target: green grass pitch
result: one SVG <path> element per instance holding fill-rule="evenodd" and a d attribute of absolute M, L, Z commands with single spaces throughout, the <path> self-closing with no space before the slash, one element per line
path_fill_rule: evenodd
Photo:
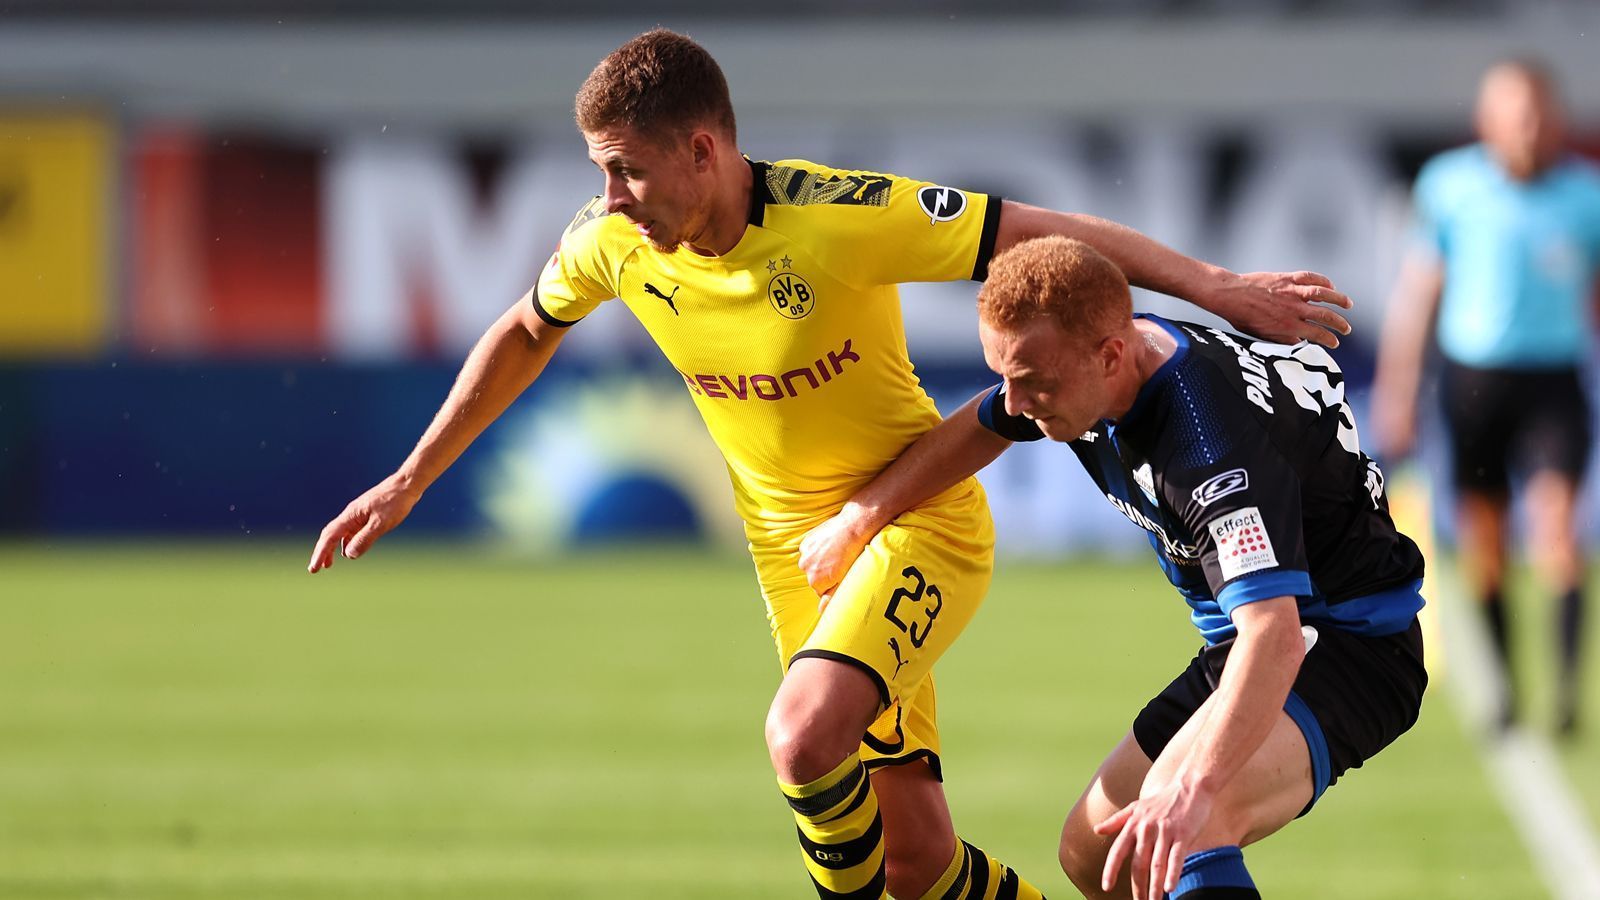
<path fill-rule="evenodd" d="M 761 724 L 778 672 L 749 562 L 690 550 L 613 551 L 536 564 L 468 548 L 389 542 L 365 559 L 310 578 L 301 545 L 0 546 L 0 898 L 451 898 L 804 898 L 812 895 L 793 846 L 793 826 L 766 764 Z M 1002 564 L 987 606 L 938 670 L 948 788 L 959 831 L 1014 865 L 1056 898 L 1075 896 L 1053 861 L 1059 821 L 1100 758 L 1123 733 L 1140 705 L 1186 662 L 1198 640 L 1153 565 L 1080 564 L 1049 566 Z M 1317 810 L 1248 855 L 1267 897 L 1493 898 L 1541 896 L 1526 854 L 1497 804 L 1445 691 L 1433 691 L 1416 730 L 1328 793 Z"/>

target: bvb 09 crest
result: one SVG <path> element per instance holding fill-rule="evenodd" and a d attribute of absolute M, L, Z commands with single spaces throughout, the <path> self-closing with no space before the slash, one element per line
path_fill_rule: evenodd
<path fill-rule="evenodd" d="M 770 279 L 767 290 L 769 302 L 778 313 L 789 319 L 800 319 L 809 314 L 815 305 L 815 293 L 810 284 L 801 276 L 791 271 L 778 273 Z"/>

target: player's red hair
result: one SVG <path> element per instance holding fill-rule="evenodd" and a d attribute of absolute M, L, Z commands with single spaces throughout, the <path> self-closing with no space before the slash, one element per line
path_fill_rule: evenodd
<path fill-rule="evenodd" d="M 1024 240 L 995 257 L 990 263 L 987 279 L 977 295 L 980 319 L 992 328 L 1013 333 L 1035 320 L 1046 317 L 1054 319 L 1071 339 L 1095 342 L 1126 327 L 1132 316 L 1131 294 L 1127 280 L 1118 267 L 1088 244 L 1059 235 Z"/>

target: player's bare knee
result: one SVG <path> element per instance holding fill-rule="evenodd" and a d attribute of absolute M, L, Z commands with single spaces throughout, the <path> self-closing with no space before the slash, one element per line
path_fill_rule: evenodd
<path fill-rule="evenodd" d="M 1101 876 L 1105 861 L 1104 846 L 1088 847 L 1064 833 L 1058 851 L 1058 859 L 1063 871 L 1078 890 L 1088 896 L 1098 896 Z"/>
<path fill-rule="evenodd" d="M 1070 863 L 1064 851 L 1062 857 L 1063 871 L 1076 889 L 1087 900 L 1120 900 L 1128 895 L 1128 890 L 1121 880 L 1116 884 L 1112 892 L 1102 891 L 1101 880 L 1105 859 L 1103 855 L 1092 861 L 1083 857 L 1074 858 Z"/>
<path fill-rule="evenodd" d="M 1108 845 L 1106 841 L 1094 833 L 1081 801 L 1069 814 L 1063 829 L 1058 849 L 1058 860 L 1063 871 L 1074 885 L 1087 896 L 1099 896 L 1100 876 L 1103 869 Z"/>
<path fill-rule="evenodd" d="M 839 765 L 859 743 L 859 738 L 850 739 L 836 734 L 804 715 L 775 703 L 768 715 L 766 725 L 766 741 L 774 770 L 780 780 L 792 784 L 806 784 L 827 774 Z"/>

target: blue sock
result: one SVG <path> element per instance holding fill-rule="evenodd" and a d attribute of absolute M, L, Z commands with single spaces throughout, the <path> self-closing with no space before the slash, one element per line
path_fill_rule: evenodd
<path fill-rule="evenodd" d="M 1236 846 L 1223 846 L 1193 853 L 1185 858 L 1177 889 L 1168 895 L 1169 900 L 1260 900 L 1260 896 L 1245 866 L 1240 848 Z"/>

